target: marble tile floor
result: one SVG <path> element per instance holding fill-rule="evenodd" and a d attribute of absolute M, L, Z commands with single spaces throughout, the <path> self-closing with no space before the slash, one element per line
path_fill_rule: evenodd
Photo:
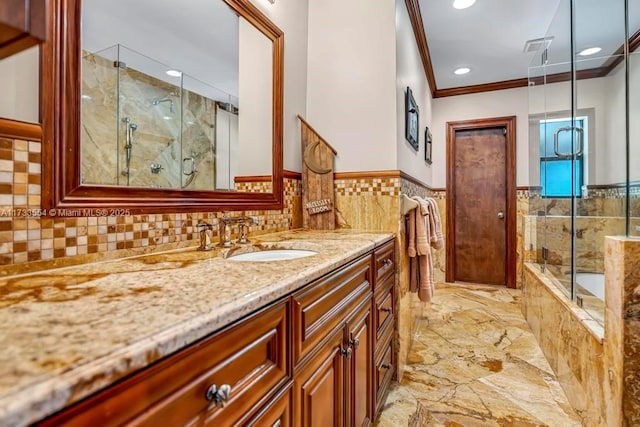
<path fill-rule="evenodd" d="M 525 427 L 534 426 L 569 427 L 581 425 L 521 313 L 520 304 L 521 291 L 500 287 L 452 284 L 438 284 L 435 295 L 418 328 L 403 381 L 393 384 L 376 426 L 447 426 L 503 426 Z"/>

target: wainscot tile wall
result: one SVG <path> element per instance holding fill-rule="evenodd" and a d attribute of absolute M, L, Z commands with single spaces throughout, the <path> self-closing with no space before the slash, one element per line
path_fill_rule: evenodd
<path fill-rule="evenodd" d="M 396 233 L 397 286 L 396 305 L 398 332 L 396 339 L 398 355 L 398 378 L 402 378 L 408 359 L 409 351 L 423 311 L 429 305 L 420 301 L 415 293 L 409 292 L 409 258 L 406 251 L 406 229 L 405 216 L 401 214 L 400 195 L 428 197 L 433 197 L 438 200 L 443 226 L 445 221 L 445 199 L 443 191 L 434 191 L 428 187 L 406 177 L 398 171 L 388 171 L 377 176 L 376 172 L 352 174 L 338 174 L 334 184 L 336 190 L 335 205 L 337 211 L 338 227 L 345 228 L 387 231 Z M 444 281 L 444 259 L 445 250 L 434 251 L 434 276 L 436 281 Z"/>

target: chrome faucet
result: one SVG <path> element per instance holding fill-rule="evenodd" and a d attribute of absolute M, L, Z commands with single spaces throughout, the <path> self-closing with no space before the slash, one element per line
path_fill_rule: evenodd
<path fill-rule="evenodd" d="M 250 243 L 246 236 L 246 233 L 248 229 L 248 225 L 252 223 L 257 225 L 257 218 L 252 216 L 227 217 L 227 213 L 223 211 L 223 216 L 219 220 L 219 232 L 220 240 L 217 246 L 229 247 L 233 246 L 231 239 L 231 230 L 230 226 L 234 224 L 239 224 L 240 228 L 239 237 L 236 243 L 241 244 Z"/>

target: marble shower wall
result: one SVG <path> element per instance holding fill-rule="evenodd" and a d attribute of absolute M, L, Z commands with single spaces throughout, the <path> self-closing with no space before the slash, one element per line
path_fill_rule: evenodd
<path fill-rule="evenodd" d="M 639 238 L 619 237 L 607 237 L 606 242 L 606 251 L 605 272 L 607 293 L 606 298 L 606 324 L 605 337 L 609 343 L 610 351 L 606 352 L 607 361 L 612 368 L 613 376 L 616 381 L 612 385 L 615 391 L 619 394 L 621 400 L 612 402 L 617 416 L 619 412 L 624 426 L 633 426 L 640 425 L 640 384 L 638 380 L 640 376 L 640 242 Z"/>
<path fill-rule="evenodd" d="M 579 272 L 604 273 L 604 263 L 605 236 L 626 234 L 626 188 L 617 186 L 607 188 L 589 189 L 583 197 L 576 200 L 576 220 L 575 224 L 576 250 L 576 266 Z M 523 211 L 522 225 L 525 236 L 524 248 L 525 258 L 532 261 L 542 262 L 542 246 L 549 249 L 548 264 L 570 266 L 572 258 L 571 249 L 571 199 L 550 198 L 544 200 L 536 190 L 530 190 L 529 214 Z M 630 228 L 633 234 L 636 226 L 640 225 L 640 186 L 632 184 L 629 198 L 631 215 Z"/>
<path fill-rule="evenodd" d="M 599 336 L 593 332 L 599 326 L 589 315 L 567 299 L 550 279 L 542 273 L 537 265 L 526 263 L 524 269 L 524 280 L 522 306 L 523 313 L 545 356 L 563 388 L 571 404 L 581 419 L 583 425 L 589 427 L 616 426 L 620 423 L 611 423 L 615 418 L 608 418 L 607 409 L 611 402 L 615 402 L 617 398 L 609 386 L 605 387 L 609 382 L 608 366 L 605 366 L 605 345 Z"/>
<path fill-rule="evenodd" d="M 97 54 L 85 54 L 82 63 L 82 158 L 84 183 L 152 187 L 202 189 L 214 188 L 216 144 L 216 102 L 197 94 L 139 72 L 131 68 L 115 68 L 112 60 Z M 138 128 L 134 133 L 128 178 L 126 172 L 126 129 L 125 118 L 129 118 Z M 182 170 L 190 170 L 190 161 L 183 163 L 183 158 L 194 158 L 197 172 L 191 176 L 184 175 Z M 158 173 L 153 173 L 150 166 L 154 163 L 163 167 Z"/>
<path fill-rule="evenodd" d="M 535 264 L 526 264 L 523 306 L 523 312 L 545 355 L 563 387 L 572 405 L 579 414 L 584 426 L 631 426 L 640 425 L 640 387 L 637 380 L 640 375 L 640 265 L 640 240 L 626 237 L 607 237 L 605 254 L 605 312 L 604 327 L 599 326 L 589 315 L 567 299 L 549 277 L 545 276 Z"/>

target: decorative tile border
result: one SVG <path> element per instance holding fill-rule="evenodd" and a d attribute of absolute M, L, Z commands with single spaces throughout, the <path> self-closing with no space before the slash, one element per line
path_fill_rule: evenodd
<path fill-rule="evenodd" d="M 401 189 L 400 178 L 382 177 L 368 177 L 364 178 L 342 179 L 334 180 L 335 195 L 339 196 L 376 195 L 399 196 Z"/>

